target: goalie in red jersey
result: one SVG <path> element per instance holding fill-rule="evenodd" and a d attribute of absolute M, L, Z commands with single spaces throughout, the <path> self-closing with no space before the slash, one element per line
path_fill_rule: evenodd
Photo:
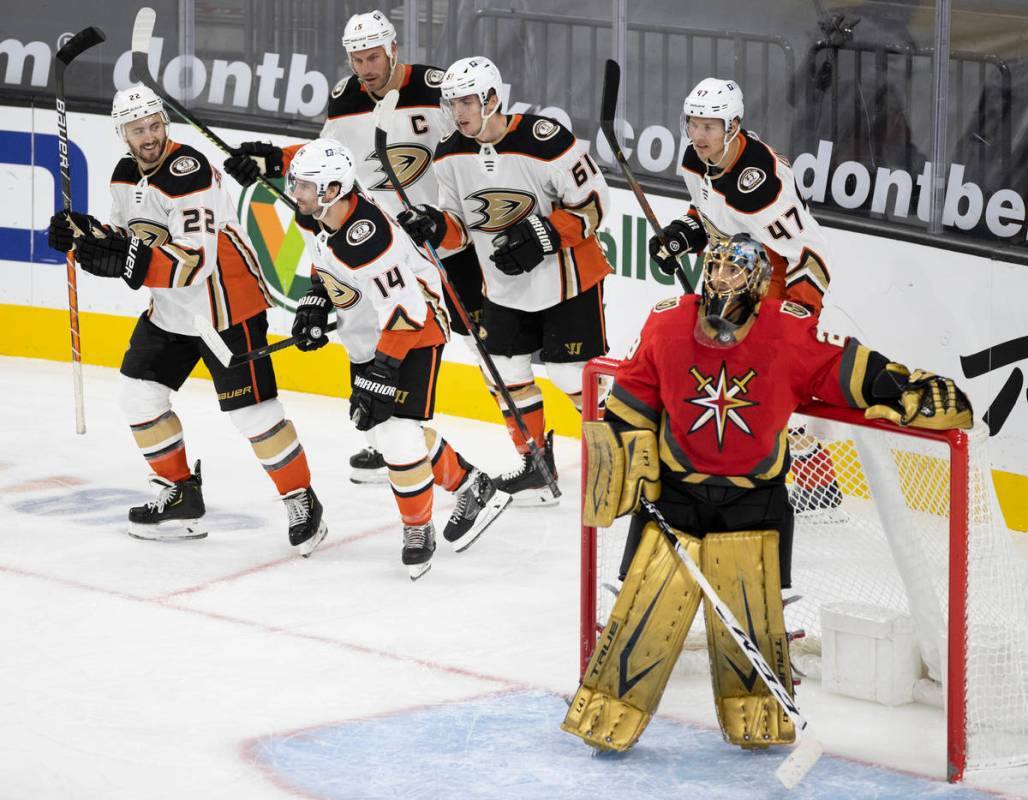
<path fill-rule="evenodd" d="M 687 295 L 658 303 L 646 322 L 639 339 L 617 371 L 602 422 L 585 423 L 590 468 L 583 510 L 584 524 L 610 526 L 616 516 L 635 512 L 621 569 L 624 582 L 604 633 L 562 727 L 600 749 L 628 750 L 640 736 L 656 708 L 703 595 L 674 552 L 674 543 L 638 510 L 641 494 L 654 502 L 690 554 L 749 633 L 785 687 L 793 687 L 780 590 L 790 586 L 793 515 L 784 483 L 791 464 L 787 428 L 791 413 L 813 398 L 835 405 L 864 409 L 866 418 L 937 429 L 972 426 L 970 401 L 949 379 L 905 367 L 852 339 L 817 331 L 817 319 L 804 306 L 766 296 L 772 273 L 764 247 L 746 234 L 738 234 L 707 251 L 702 295 Z M 746 749 L 794 742 L 795 728 L 706 604 L 707 625 L 716 709 L 725 739 Z"/>

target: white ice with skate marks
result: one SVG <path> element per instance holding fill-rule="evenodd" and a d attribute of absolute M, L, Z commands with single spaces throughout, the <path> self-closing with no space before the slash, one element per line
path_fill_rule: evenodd
<path fill-rule="evenodd" d="M 591 790 L 566 772 L 594 762 L 585 745 L 559 731 L 564 703 L 577 685 L 578 573 L 578 440 L 557 439 L 556 454 L 564 499 L 556 509 L 508 509 L 466 553 L 437 548 L 432 573 L 412 585 L 400 560 L 401 528 L 389 486 L 355 486 L 348 481 L 348 457 L 365 443 L 348 423 L 345 400 L 285 393 L 282 399 L 307 451 L 330 534 L 309 560 L 298 557 L 287 544 L 285 509 L 246 441 L 218 409 L 210 383 L 192 380 L 175 397 L 190 460 L 202 458 L 210 535 L 206 540 L 170 543 L 136 541 L 124 534 L 126 508 L 150 497 L 146 467 L 118 410 L 116 370 L 85 367 L 87 436 L 75 437 L 69 365 L 0 357 L 0 603 L 5 610 L 0 665 L 2 795 L 14 798 L 183 798 L 390 797 L 411 787 L 410 773 L 425 764 L 415 797 L 579 797 Z M 719 742 L 707 680 L 699 678 L 665 694 L 660 723 L 645 735 L 638 750 L 588 772 L 592 785 L 656 787 L 677 793 L 688 787 L 714 797 L 733 784 L 725 774 L 739 764 L 755 797 L 778 792 L 771 774 L 780 757 L 756 759 Z M 830 753 L 940 778 L 942 711 L 918 705 L 885 710 L 821 693 L 804 683 L 797 700 Z M 435 425 L 467 458 L 496 475 L 517 461 L 501 426 L 440 417 Z M 827 755 L 797 791 L 808 797 L 840 796 Z M 863 767 L 844 784 L 884 796 L 895 789 L 895 774 Z M 319 733 L 301 753 L 306 780 L 296 779 L 297 761 L 267 756 L 299 731 Z M 972 783 L 1028 794 L 1028 778 L 971 777 Z M 375 768 L 345 771 L 371 758 L 359 740 L 370 724 L 379 747 Z M 454 729 L 452 737 L 412 737 L 426 721 Z M 437 492 L 436 526 L 443 529 L 453 498 Z M 467 764 L 468 769 L 437 768 L 441 758 Z M 918 784 L 948 797 L 944 784 Z M 501 700 L 477 705 L 475 699 L 499 694 Z M 718 770 L 701 768 L 716 752 Z M 536 782 L 549 791 L 519 790 Z M 487 721 L 491 737 L 475 737 Z"/>

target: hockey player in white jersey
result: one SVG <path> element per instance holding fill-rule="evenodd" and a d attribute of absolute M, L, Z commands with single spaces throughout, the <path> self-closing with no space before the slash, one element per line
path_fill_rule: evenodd
<path fill-rule="evenodd" d="M 688 143 L 680 168 L 692 202 L 685 215 L 671 222 L 662 232 L 671 254 L 663 248 L 657 235 L 649 239 L 649 253 L 665 272 L 673 272 L 679 255 L 702 252 L 706 247 L 725 242 L 734 234 L 747 233 L 764 246 L 772 264 L 772 279 L 768 296 L 793 301 L 819 314 L 830 279 L 826 243 L 822 230 L 798 191 L 790 163 L 751 132 L 742 128 L 744 109 L 743 94 L 737 82 L 706 77 L 684 99 L 680 131 Z M 829 452 L 801 429 L 790 430 L 790 444 L 794 460 L 793 505 L 800 511 L 838 507 L 842 498 Z"/>
<path fill-rule="evenodd" d="M 453 116 L 457 131 L 437 145 L 434 162 L 439 189 L 438 205 L 423 204 L 397 218 L 418 244 L 427 241 L 446 252 L 473 242 L 481 258 L 485 295 L 482 318 L 484 343 L 535 441 L 543 447 L 553 475 L 552 432 L 547 435 L 542 396 L 532 370 L 532 354 L 539 350 L 549 378 L 581 408 L 581 374 L 586 361 L 607 351 L 603 302 L 603 279 L 612 272 L 596 235 L 608 203 L 606 182 L 585 148 L 572 133 L 553 120 L 529 114 L 504 114 L 500 100 L 501 76 L 495 65 L 483 56 L 458 60 L 446 73 L 441 86 L 445 107 Z M 498 484 L 521 504 L 547 504 L 555 502 L 528 454 L 528 447 L 497 391 L 493 391 L 522 460 L 518 468 L 502 476 Z"/>
<path fill-rule="evenodd" d="M 326 119 L 319 136 L 343 142 L 356 157 L 357 181 L 373 200 L 394 217 L 404 208 L 382 169 L 374 148 L 374 111 L 381 98 L 395 88 L 399 95 L 396 112 L 382 123 L 388 131 L 390 160 L 401 183 L 413 203 L 434 203 L 437 197 L 437 186 L 431 159 L 438 141 L 453 129 L 453 124 L 440 106 L 442 70 L 430 66 L 399 63 L 395 28 L 381 11 L 352 15 L 345 27 L 342 42 L 353 75 L 340 81 L 331 92 Z M 245 186 L 255 181 L 259 173 L 275 178 L 284 175 L 301 144 L 280 148 L 265 142 L 250 142 L 242 144 L 225 163 L 225 170 Z M 450 282 L 474 322 L 480 318 L 482 302 L 482 275 L 473 247 L 469 246 L 447 257 L 444 262 Z M 358 483 L 388 481 L 383 456 L 370 447 L 351 457 L 351 480 Z M 454 333 L 462 338 L 470 353 L 478 357 L 468 332 L 452 307 L 449 295 L 444 295 Z"/>
<path fill-rule="evenodd" d="M 312 262 L 312 290 L 300 300 L 292 331 L 301 350 L 315 349 L 327 343 L 327 336 L 314 334 L 325 329 L 330 308 L 336 308 L 339 336 L 351 360 L 350 416 L 357 429 L 368 432 L 373 446 L 384 455 L 403 526 L 402 560 L 414 581 L 428 570 L 436 543 L 432 519 L 434 483 L 457 495 L 457 503 L 443 534 L 458 552 L 470 546 L 511 501 L 485 473 L 471 465 L 432 429 L 421 424 L 432 418 L 442 349 L 450 334 L 438 270 L 385 212 L 355 188 L 356 165 L 350 150 L 333 139 L 317 139 L 301 147 L 291 161 L 287 176 L 287 190 L 299 206 L 296 220 Z"/>
<path fill-rule="evenodd" d="M 230 196 L 221 188 L 221 175 L 198 150 L 168 138 L 169 120 L 160 98 L 150 89 L 139 85 L 116 93 L 112 113 L 115 130 L 131 151 L 116 164 L 111 181 L 113 204 L 109 224 L 84 214 L 59 212 L 50 220 L 50 246 L 63 253 L 73 248 L 84 271 L 103 278 L 122 278 L 132 289 L 149 288 L 150 306 L 138 319 L 122 362 L 121 403 L 137 444 L 155 474 L 153 481 L 161 489 L 155 501 L 129 510 L 130 533 L 137 538 L 157 540 L 204 538 L 207 534 L 199 460 L 192 473 L 188 467 L 182 424 L 172 408 L 171 392 L 179 389 L 201 358 L 211 373 L 220 406 L 244 436 L 285 502 L 289 524 L 289 542 L 307 557 L 327 534 L 320 503 L 311 486 L 307 459 L 292 423 L 285 418 L 270 357 L 226 369 L 194 332 L 193 316 L 207 316 L 228 345 L 239 352 L 266 345 L 268 295 L 252 248 L 238 221 Z"/>

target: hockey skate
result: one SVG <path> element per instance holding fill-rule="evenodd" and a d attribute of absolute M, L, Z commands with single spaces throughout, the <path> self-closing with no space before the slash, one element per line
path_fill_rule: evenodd
<path fill-rule="evenodd" d="M 371 447 L 366 447 L 349 458 L 349 463 L 351 468 L 350 481 L 357 484 L 388 483 L 388 471 L 382 454 Z"/>
<path fill-rule="evenodd" d="M 201 489 L 202 483 L 199 459 L 190 477 L 182 481 L 173 482 L 156 475 L 151 476 L 151 483 L 160 490 L 156 499 L 141 506 L 131 508 L 129 512 L 129 535 L 139 539 L 161 541 L 200 539 L 207 537 L 206 526 L 199 522 L 206 512 Z"/>
<path fill-rule="evenodd" d="M 288 514 L 289 528 L 288 532 L 290 545 L 296 548 L 304 558 L 308 558 L 327 535 L 327 526 L 322 519 L 323 509 L 321 504 L 312 488 L 300 488 L 282 496 Z"/>
<path fill-rule="evenodd" d="M 402 553 L 402 563 L 408 567 L 411 581 L 416 581 L 431 569 L 431 559 L 435 549 L 435 532 L 433 523 L 430 521 L 424 525 L 418 526 L 405 526 L 403 531 L 404 541 Z"/>
<path fill-rule="evenodd" d="M 443 533 L 446 540 L 451 543 L 456 552 L 461 552 L 469 548 L 511 502 L 511 496 L 505 492 L 499 491 L 491 478 L 476 467 L 468 475 L 458 490 L 457 502 Z"/>
<path fill-rule="evenodd" d="M 528 453 L 520 454 L 521 462 L 517 468 L 504 474 L 495 480 L 498 489 L 511 495 L 515 506 L 549 506 L 558 504 L 559 498 L 554 497 L 549 488 L 545 476 L 537 467 Z M 558 476 L 554 464 L 553 445 L 553 430 L 546 434 L 542 449 L 545 462 L 555 480 Z"/>

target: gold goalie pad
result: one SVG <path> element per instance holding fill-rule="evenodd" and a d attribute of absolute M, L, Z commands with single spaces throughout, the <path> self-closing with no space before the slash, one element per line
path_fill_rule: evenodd
<path fill-rule="evenodd" d="M 684 567 L 669 541 L 654 523 L 649 523 L 643 531 L 638 549 L 585 675 L 562 725 L 562 729 L 603 750 L 625 751 L 635 743 L 645 729 L 658 705 L 671 672 L 699 606 L 701 591 Z M 694 559 L 698 557 L 701 542 L 690 535 L 675 533 Z"/>
<path fill-rule="evenodd" d="M 582 516 L 583 524 L 598 527 L 610 527 L 616 518 L 637 509 L 642 493 L 651 501 L 656 501 L 660 495 L 659 472 L 660 466 L 656 434 L 651 431 L 633 429 L 621 433 L 620 438 L 609 423 L 600 421 L 583 423 L 583 438 L 586 448 L 588 466 Z"/>
<path fill-rule="evenodd" d="M 756 644 L 783 685 L 792 695 L 793 687 L 781 593 L 777 531 L 747 531 L 730 533 L 710 533 L 703 539 L 700 567 L 723 602 L 731 609 L 751 640 Z M 718 717 L 725 740 L 747 749 L 794 742 L 795 728 L 709 604 L 705 602 L 705 612 L 712 684 Z"/>

